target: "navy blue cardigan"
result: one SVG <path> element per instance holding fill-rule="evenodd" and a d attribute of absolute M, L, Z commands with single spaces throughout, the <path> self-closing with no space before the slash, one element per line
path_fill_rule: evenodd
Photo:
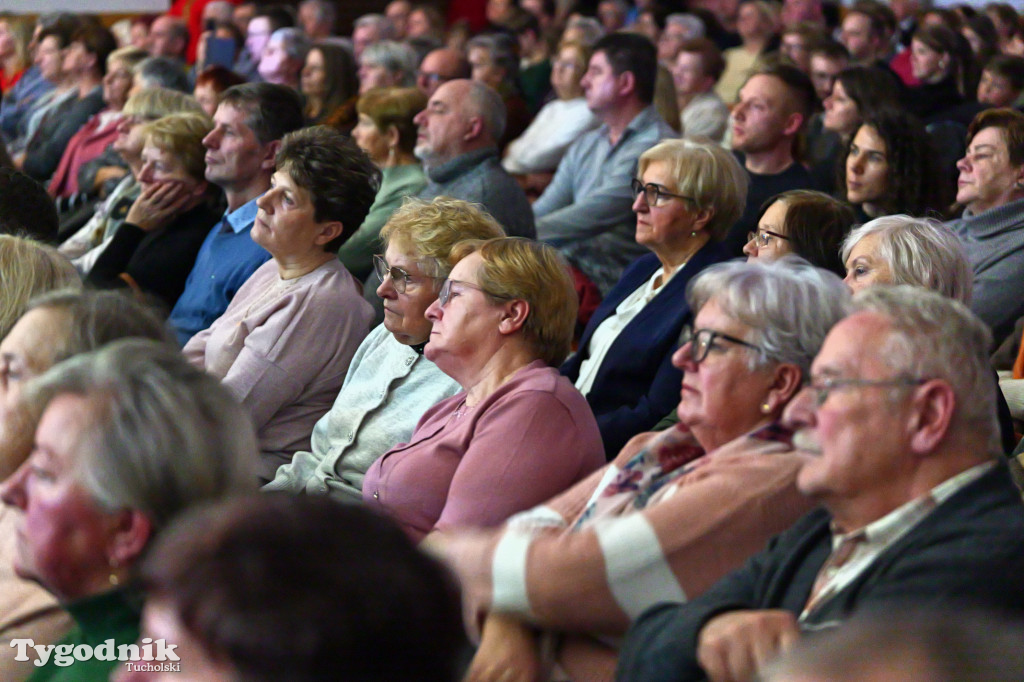
<path fill-rule="evenodd" d="M 686 284 L 706 267 L 729 259 L 729 255 L 718 242 L 708 242 L 625 327 L 612 344 L 599 369 L 587 398 L 599 425 L 607 458 L 612 460 L 632 436 L 650 429 L 678 404 L 682 372 L 671 366 L 671 357 L 677 347 L 676 343 L 683 324 L 693 317 L 685 298 Z M 561 373 L 574 382 L 578 379 L 581 363 L 588 357 L 588 346 L 597 327 L 614 312 L 624 299 L 646 283 L 662 265 L 654 254 L 647 254 L 633 262 L 605 298 L 588 323 L 576 353 L 561 366 Z"/>

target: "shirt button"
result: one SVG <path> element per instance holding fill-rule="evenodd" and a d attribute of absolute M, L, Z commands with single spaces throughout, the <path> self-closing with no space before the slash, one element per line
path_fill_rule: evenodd
<path fill-rule="evenodd" d="M 321 494 L 325 494 L 328 492 L 328 488 L 326 485 L 322 484 L 319 487 L 319 491 Z"/>
<path fill-rule="evenodd" d="M 374 499 L 380 500 L 379 499 L 379 490 L 375 490 L 373 494 Z"/>

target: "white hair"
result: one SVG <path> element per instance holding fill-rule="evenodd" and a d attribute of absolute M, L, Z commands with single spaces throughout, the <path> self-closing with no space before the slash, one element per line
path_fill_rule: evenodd
<path fill-rule="evenodd" d="M 855 246 L 867 235 L 878 235 L 878 255 L 888 264 L 893 276 L 892 284 L 908 284 L 926 288 L 969 305 L 972 297 L 973 273 L 964 249 L 959 239 L 951 229 L 934 219 L 913 217 L 901 214 L 876 218 L 852 230 L 844 240 L 841 250 L 842 262 L 846 262 Z"/>
<path fill-rule="evenodd" d="M 962 302 L 913 285 L 871 287 L 856 294 L 853 299 L 853 309 L 858 312 L 867 311 L 877 313 L 887 318 L 891 329 L 886 343 L 874 351 L 896 374 L 917 379 L 941 379 L 952 387 L 956 403 L 953 424 L 986 438 L 993 453 L 1001 451 L 995 399 L 996 386 L 989 358 L 992 336 L 987 326 Z"/>
<path fill-rule="evenodd" d="M 809 375 L 811 364 L 832 327 L 849 312 L 850 292 L 837 275 L 826 270 L 817 268 L 798 256 L 789 255 L 771 263 L 732 261 L 709 267 L 692 280 L 687 289 L 687 300 L 694 314 L 713 299 L 726 314 L 750 328 L 752 336 L 745 340 L 761 348 L 761 353 L 751 350 L 751 369 L 767 363 L 790 363 L 800 367 L 805 381 Z"/>
<path fill-rule="evenodd" d="M 674 13 L 667 16 L 665 21 L 666 25 L 672 24 L 677 25 L 683 28 L 685 32 L 685 39 L 689 40 L 704 37 L 706 32 L 704 22 L 697 16 L 687 13 Z"/>
<path fill-rule="evenodd" d="M 414 87 L 417 68 L 417 58 L 414 50 L 407 44 L 389 40 L 383 40 L 366 47 L 361 54 L 361 62 L 381 66 L 391 74 L 400 77 L 400 81 L 395 87 Z"/>

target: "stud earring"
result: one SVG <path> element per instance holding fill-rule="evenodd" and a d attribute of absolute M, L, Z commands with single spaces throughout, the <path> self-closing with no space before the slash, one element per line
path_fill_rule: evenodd
<path fill-rule="evenodd" d="M 114 558 L 109 559 L 109 565 L 111 569 L 111 572 L 109 576 L 109 583 L 113 586 L 117 586 L 121 583 L 119 577 L 116 573 L 117 568 L 119 567 L 119 562 Z"/>
<path fill-rule="evenodd" d="M 771 405 L 767 402 L 765 402 L 761 404 L 760 409 L 763 414 L 769 414 L 771 411 Z"/>

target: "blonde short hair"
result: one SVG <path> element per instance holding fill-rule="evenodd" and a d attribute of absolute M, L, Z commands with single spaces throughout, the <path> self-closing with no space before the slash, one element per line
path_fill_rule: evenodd
<path fill-rule="evenodd" d="M 414 257 L 428 276 L 445 278 L 458 259 L 452 260 L 452 250 L 459 242 L 469 239 L 485 240 L 505 236 L 505 232 L 497 221 L 479 205 L 441 195 L 431 201 L 410 197 L 392 215 L 381 231 L 380 237 L 385 249 L 392 244 Z"/>
<path fill-rule="evenodd" d="M 170 153 L 181 161 L 186 171 L 193 178 L 202 182 L 205 178 L 205 148 L 201 140 L 213 129 L 213 121 L 203 113 L 188 112 L 168 115 L 145 125 L 142 132 L 147 145 L 151 145 L 163 151 Z"/>
<path fill-rule="evenodd" d="M 147 88 L 129 97 L 122 110 L 123 114 L 129 116 L 137 116 L 144 119 L 155 120 L 170 114 L 186 112 L 204 113 L 202 108 L 196 99 L 191 95 L 164 88 Z"/>
<path fill-rule="evenodd" d="M 68 260 L 54 248 L 26 238 L 9 235 L 0 235 L 0 321 L 0 340 L 6 335 L 26 310 L 31 299 L 36 296 L 57 289 L 81 287 L 81 280 L 77 272 Z"/>
<path fill-rule="evenodd" d="M 675 187 L 667 187 L 668 191 L 690 197 L 698 210 L 709 209 L 713 212 L 706 229 L 714 241 L 721 241 L 741 215 L 746 202 L 748 185 L 748 176 L 733 154 L 710 140 L 700 137 L 664 140 L 646 151 L 638 158 L 638 176 L 642 176 L 651 162 L 663 162 L 668 165 L 671 176 L 675 178 Z"/>
<path fill-rule="evenodd" d="M 548 244 L 518 237 L 503 237 L 484 241 L 474 240 L 460 243 L 453 250 L 452 254 L 456 261 L 478 252 L 483 262 L 477 273 L 478 281 L 485 292 L 501 298 L 525 300 L 529 305 L 529 312 L 523 327 L 523 334 L 541 359 L 551 366 L 559 366 L 569 354 L 577 317 L 578 299 L 568 264 L 558 251 Z"/>

